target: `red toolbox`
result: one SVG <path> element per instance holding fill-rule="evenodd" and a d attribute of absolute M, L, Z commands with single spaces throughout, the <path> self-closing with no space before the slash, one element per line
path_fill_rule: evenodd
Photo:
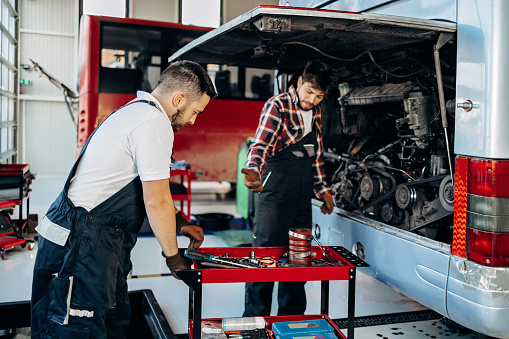
<path fill-rule="evenodd" d="M 201 339 L 202 284 L 213 283 L 267 282 L 286 281 L 302 281 L 305 275 L 307 281 L 321 281 L 321 314 L 326 315 L 329 309 L 329 280 L 348 280 L 348 317 L 347 338 L 354 339 L 355 289 L 356 271 L 357 267 L 365 267 L 369 265 L 341 246 L 324 246 L 338 265 L 331 266 L 281 267 L 247 268 L 213 268 L 202 266 L 198 260 L 192 260 L 193 269 L 189 270 L 177 271 L 178 276 L 188 285 L 190 290 L 189 303 L 189 317 L 190 321 L 189 330 L 190 338 Z M 255 251 L 257 257 L 272 257 L 277 261 L 284 259 L 285 253 L 289 252 L 289 247 L 225 247 L 221 248 L 200 248 L 198 251 L 220 257 L 227 253 L 230 258 L 250 257 L 251 251 Z M 311 250 L 317 260 L 324 259 L 325 255 L 318 246 L 311 246 Z M 342 334 L 337 333 L 339 338 L 345 338 Z M 268 320 L 275 321 L 272 317 L 267 317 Z M 185 249 L 181 249 L 181 254 L 184 255 Z"/>

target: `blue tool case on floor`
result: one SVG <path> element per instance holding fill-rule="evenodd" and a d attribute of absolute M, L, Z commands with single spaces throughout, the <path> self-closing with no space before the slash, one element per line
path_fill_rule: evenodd
<path fill-rule="evenodd" d="M 291 322 L 274 322 L 272 325 L 272 330 L 275 336 L 279 339 L 284 338 L 307 337 L 311 337 L 315 336 L 319 337 L 323 337 L 326 339 L 330 336 L 335 339 L 334 331 L 333 327 L 324 319 L 318 319 L 316 320 L 290 321 Z"/>

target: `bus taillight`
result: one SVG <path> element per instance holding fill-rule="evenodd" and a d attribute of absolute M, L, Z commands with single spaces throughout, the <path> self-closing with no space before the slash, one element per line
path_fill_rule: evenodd
<path fill-rule="evenodd" d="M 468 161 L 468 170 L 466 246 L 467 257 L 471 260 L 487 266 L 509 267 L 509 161 L 491 160 L 475 158 Z"/>

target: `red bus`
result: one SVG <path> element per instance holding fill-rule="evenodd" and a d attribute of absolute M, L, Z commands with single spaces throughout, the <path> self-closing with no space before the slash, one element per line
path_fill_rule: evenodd
<path fill-rule="evenodd" d="M 124 18 L 84 15 L 81 22 L 79 103 L 77 152 L 79 152 L 93 129 L 115 109 L 135 98 L 137 90 L 152 91 L 157 83 L 160 74 L 168 65 L 168 59 L 174 52 L 196 38 L 212 29 L 173 23 Z M 216 87 L 218 98 L 210 102 L 195 124 L 179 131 L 174 144 L 175 160 L 184 160 L 190 165 L 194 180 L 235 182 L 237 173 L 237 154 L 243 142 L 249 137 L 254 135 L 258 123 L 259 115 L 264 103 L 273 93 L 274 74 L 270 71 L 260 69 L 236 67 L 214 64 L 204 64 Z"/>

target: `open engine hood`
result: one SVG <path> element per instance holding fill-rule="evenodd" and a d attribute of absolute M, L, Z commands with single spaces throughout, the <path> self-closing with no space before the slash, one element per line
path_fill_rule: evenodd
<path fill-rule="evenodd" d="M 249 67 L 285 70 L 289 71 L 299 69 L 310 59 L 317 58 L 341 62 L 333 58 L 351 59 L 368 50 L 374 52 L 426 41 L 435 44 L 441 32 L 454 33 L 456 29 L 456 23 L 417 19 L 367 13 L 366 14 L 336 11 L 272 6 L 260 6 L 242 15 L 194 40 L 171 56 L 169 61 L 188 59 L 201 63 L 213 63 Z"/>

